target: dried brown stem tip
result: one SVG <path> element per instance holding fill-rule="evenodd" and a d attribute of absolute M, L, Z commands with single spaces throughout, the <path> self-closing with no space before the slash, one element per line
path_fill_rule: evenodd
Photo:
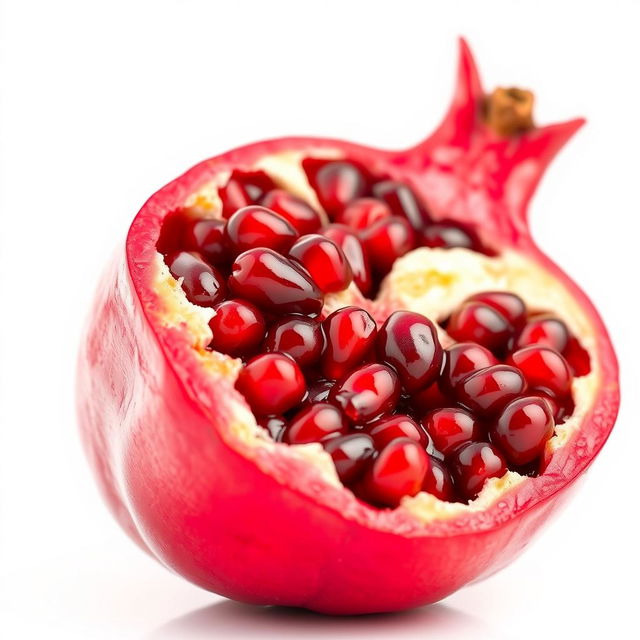
<path fill-rule="evenodd" d="M 511 136 L 534 128 L 533 117 L 533 109 L 534 97 L 533 92 L 513 87 L 509 88 L 498 87 L 486 98 L 485 109 L 485 119 L 488 126 L 500 136 Z"/>

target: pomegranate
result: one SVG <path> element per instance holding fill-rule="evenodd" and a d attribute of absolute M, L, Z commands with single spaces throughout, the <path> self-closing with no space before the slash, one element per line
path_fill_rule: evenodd
<path fill-rule="evenodd" d="M 102 490 L 116 518 L 139 545 L 176 572 L 207 589 L 245 602 L 287 605 L 340 614 L 392 611 L 436 601 L 470 582 L 488 576 L 514 559 L 556 510 L 601 449 L 613 426 L 619 401 L 616 359 L 604 326 L 585 294 L 535 246 L 527 225 L 526 207 L 547 165 L 583 121 L 540 127 L 533 125 L 531 93 L 513 89 L 484 94 L 468 47 L 462 42 L 457 88 L 450 110 L 434 134 L 409 150 L 389 152 L 338 141 L 301 138 L 274 140 L 238 149 L 198 165 L 154 195 L 135 217 L 125 245 L 101 283 L 79 362 L 78 407 L 84 445 Z"/>

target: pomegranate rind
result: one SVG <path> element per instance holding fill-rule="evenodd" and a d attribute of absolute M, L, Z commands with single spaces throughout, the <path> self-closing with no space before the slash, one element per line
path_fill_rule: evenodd
<path fill-rule="evenodd" d="M 604 325 L 586 295 L 536 247 L 526 224 L 526 204 L 550 159 L 581 124 L 580 120 L 533 130 L 514 139 L 498 140 L 479 123 L 482 91 L 470 52 L 463 41 L 457 88 L 451 110 L 434 135 L 414 148 L 400 152 L 381 151 L 335 140 L 288 138 L 249 145 L 201 163 L 153 195 L 133 221 L 124 250 L 118 251 L 100 284 L 79 358 L 77 387 L 79 424 L 87 455 L 108 504 L 125 531 L 159 561 L 205 589 L 248 603 L 298 606 L 336 615 L 400 610 L 439 600 L 471 581 L 490 575 L 513 560 L 564 501 L 604 444 L 614 424 L 619 402 L 617 362 Z M 496 245 L 518 251 L 555 276 L 572 295 L 591 322 L 595 339 L 593 352 L 599 368 L 599 384 L 579 430 L 551 456 L 543 475 L 517 483 L 483 508 L 425 522 L 404 506 L 382 511 L 364 503 L 292 448 L 261 439 L 249 426 L 255 421 L 233 383 L 238 361 L 205 353 L 201 339 L 186 326 L 167 323 L 167 299 L 156 290 L 160 265 L 155 247 L 163 218 L 208 183 L 238 167 L 256 167 L 265 156 L 285 153 L 354 158 L 374 172 L 407 181 L 428 203 L 436 220 L 443 216 L 479 226 Z"/>

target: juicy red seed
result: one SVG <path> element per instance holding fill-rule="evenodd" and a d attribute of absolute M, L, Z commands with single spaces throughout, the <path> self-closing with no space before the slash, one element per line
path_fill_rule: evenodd
<path fill-rule="evenodd" d="M 392 366 L 397 373 L 406 391 L 413 392 L 425 387 L 435 380 L 440 373 L 443 355 L 443 351 L 438 339 L 436 328 L 430 320 L 420 314 L 408 311 L 395 311 L 386 320 L 379 331 L 376 340 L 376 350 L 379 358 L 384 362 Z"/>
<path fill-rule="evenodd" d="M 308 388 L 307 402 L 310 403 L 324 402 L 328 399 L 329 393 L 334 384 L 334 381 L 324 380 L 318 380 L 310 385 Z"/>
<path fill-rule="evenodd" d="M 554 423 L 551 410 L 547 402 L 540 397 L 531 396 L 518 398 L 507 404 L 497 419 L 490 428 L 491 441 L 499 447 L 509 462 L 514 465 L 525 465 L 533 461 L 541 455 L 547 440 L 553 436 L 554 430 Z"/>
<path fill-rule="evenodd" d="M 474 343 L 458 343 L 446 349 L 444 353 L 444 365 L 440 382 L 444 391 L 448 393 L 452 390 L 466 377 L 475 371 L 497 364 L 498 362 L 494 355 L 486 348 Z"/>
<path fill-rule="evenodd" d="M 460 342 L 471 341 L 479 344 L 495 352 L 500 352 L 505 350 L 513 333 L 512 327 L 504 316 L 494 308 L 480 302 L 466 302 L 453 313 L 446 327 L 446 331 L 451 337 Z"/>
<path fill-rule="evenodd" d="M 280 314 L 289 313 L 299 313 L 314 317 L 320 313 L 323 303 L 323 296 L 315 284 L 302 270 L 289 260 L 270 249 L 253 249 L 243 253 L 237 257 L 232 266 L 232 274 L 228 281 L 230 288 L 236 296 L 247 299 L 257 305 L 261 309 Z"/>
<path fill-rule="evenodd" d="M 493 477 L 502 477 L 507 471 L 506 461 L 500 452 L 491 444 L 484 442 L 472 442 L 461 446 L 455 451 L 450 459 L 450 466 L 457 491 L 466 499 L 470 500 L 476 497 L 482 488 L 486 480 Z"/>
<path fill-rule="evenodd" d="M 344 307 L 328 316 L 322 324 L 326 340 L 326 345 L 322 360 L 322 371 L 325 377 L 331 379 L 341 378 L 357 365 L 363 362 L 374 344 L 377 331 L 376 324 L 372 317 L 364 310 L 357 307 Z"/>
<path fill-rule="evenodd" d="M 398 438 L 390 443 L 381 451 L 364 477 L 361 488 L 363 494 L 374 503 L 394 507 L 398 505 L 404 496 L 414 496 L 421 490 L 423 481 L 429 469 L 429 457 L 422 446 L 409 438 Z"/>
<path fill-rule="evenodd" d="M 421 203 L 416 195 L 408 185 L 392 180 L 387 180 L 375 184 L 373 188 L 373 193 L 375 197 L 385 202 L 391 209 L 394 215 L 405 217 L 416 231 L 420 231 L 430 223 L 430 219 L 425 206 Z"/>
<path fill-rule="evenodd" d="M 566 396 L 562 398 L 555 398 L 541 392 L 536 392 L 531 394 L 543 399 L 548 405 L 556 425 L 563 423 L 573 412 L 575 408 L 575 405 L 571 396 Z"/>
<path fill-rule="evenodd" d="M 188 300 L 194 304 L 207 307 L 213 307 L 224 299 L 226 292 L 226 286 L 222 274 L 214 267 L 207 264 L 198 253 L 182 251 L 167 257 L 166 262 L 173 277 L 177 279 L 182 278 L 181 286 L 185 293 Z"/>
<path fill-rule="evenodd" d="M 228 260 L 228 252 L 225 241 L 224 234 L 225 221 L 216 219 L 194 219 L 189 222 L 185 228 L 183 238 L 184 248 L 190 251 L 195 251 L 201 254 L 208 263 L 216 265 L 224 263 Z"/>
<path fill-rule="evenodd" d="M 435 382 L 424 389 L 410 395 L 409 404 L 416 415 L 423 415 L 433 409 L 445 407 L 451 403 L 447 395 L 444 394 L 440 388 L 438 383 Z"/>
<path fill-rule="evenodd" d="M 330 403 L 315 403 L 304 408 L 293 417 L 284 435 L 284 441 L 290 444 L 303 444 L 313 442 L 319 442 L 329 436 L 347 433 L 349 425 L 345 417 L 340 410 Z"/>
<path fill-rule="evenodd" d="M 189 214 L 182 209 L 180 209 L 169 213 L 163 218 L 158 239 L 156 245 L 157 250 L 165 256 L 172 253 L 185 249 L 184 242 L 185 231 L 192 219 Z"/>
<path fill-rule="evenodd" d="M 472 249 L 476 247 L 476 242 L 473 236 L 461 227 L 452 223 L 445 224 L 441 223 L 427 226 L 422 233 L 422 245 L 427 247 L 436 248 L 463 248 Z"/>
<path fill-rule="evenodd" d="M 234 299 L 225 301 L 213 308 L 215 313 L 209 322 L 213 337 L 209 346 L 214 350 L 234 356 L 246 356 L 253 352 L 263 340 L 265 333 L 265 322 L 262 313 L 251 303 L 241 300 Z"/>
<path fill-rule="evenodd" d="M 499 411 L 509 402 L 524 392 L 526 388 L 526 382 L 521 372 L 516 368 L 505 365 L 495 365 L 475 372 L 462 380 L 455 388 L 455 394 L 459 402 L 467 408 L 480 415 L 490 415 Z"/>
<path fill-rule="evenodd" d="M 394 371 L 385 365 L 377 364 L 368 364 L 354 370 L 334 386 L 329 395 L 329 401 L 341 408 L 350 420 L 356 424 L 367 423 L 393 411 L 399 399 L 400 393 L 400 386 L 398 378 Z"/>
<path fill-rule="evenodd" d="M 261 202 L 263 206 L 275 212 L 289 222 L 296 230 L 301 235 L 315 232 L 322 226 L 322 220 L 319 213 L 301 198 L 297 197 L 282 189 L 275 189 L 265 195 Z"/>
<path fill-rule="evenodd" d="M 586 375 L 591 371 L 590 358 L 589 354 L 586 349 L 583 348 L 576 337 L 571 336 L 566 347 L 563 352 L 563 354 L 570 366 L 575 376 L 582 376 Z"/>
<path fill-rule="evenodd" d="M 336 217 L 348 203 L 367 194 L 368 187 L 366 177 L 361 169 L 352 163 L 345 161 L 328 161 L 309 158 L 303 161 L 303 166 L 308 176 L 311 185 L 314 189 L 321 205 L 331 218 Z"/>
<path fill-rule="evenodd" d="M 324 345 L 324 339 L 320 325 L 316 320 L 300 316 L 289 316 L 281 319 L 269 328 L 264 344 L 265 350 L 269 352 L 277 351 L 289 354 L 302 368 L 307 368 L 319 361 Z"/>
<path fill-rule="evenodd" d="M 255 205 L 241 208 L 229 218 L 225 230 L 225 239 L 229 248 L 233 253 L 238 254 L 251 249 L 262 247 L 270 248 L 280 253 L 286 253 L 298 237 L 296 230 L 283 218 L 277 214 L 261 206 Z"/>
<path fill-rule="evenodd" d="M 407 220 L 397 215 L 387 219 L 380 220 L 367 229 L 363 230 L 361 236 L 367 253 L 374 271 L 381 275 L 388 273 L 397 259 L 412 250 L 415 246 L 415 232 Z"/>
<path fill-rule="evenodd" d="M 340 222 L 354 229 L 363 230 L 368 228 L 379 220 L 391 217 L 392 213 L 390 207 L 385 203 L 373 198 L 361 198 L 350 203 L 341 214 L 338 219 Z"/>
<path fill-rule="evenodd" d="M 454 449 L 462 444 L 479 439 L 480 435 L 480 426 L 471 414 L 461 408 L 441 408 L 430 412 L 424 417 L 421 423 L 431 437 L 435 447 L 446 456 L 450 454 Z"/>
<path fill-rule="evenodd" d="M 278 353 L 260 354 L 253 358 L 240 370 L 236 383 L 236 389 L 244 396 L 254 413 L 258 415 L 271 415 L 284 413 L 300 403 L 306 392 L 305 379 L 296 362 L 288 356 Z"/>
<path fill-rule="evenodd" d="M 289 256 L 302 265 L 311 276 L 322 292 L 327 293 L 333 293 L 342 291 L 348 287 L 353 278 L 351 268 L 348 261 L 343 252 L 335 242 L 321 235 L 315 234 L 311 234 L 300 237 L 289 250 Z"/>
<path fill-rule="evenodd" d="M 335 437 L 323 442 L 323 447 L 331 456 L 340 480 L 345 484 L 356 481 L 365 471 L 375 453 L 375 448 L 371 437 L 363 433 Z"/>
<path fill-rule="evenodd" d="M 261 171 L 252 171 L 246 172 L 234 170 L 225 186 L 219 189 L 219 193 L 223 206 L 222 214 L 224 218 L 228 218 L 240 208 L 256 203 L 262 198 L 263 194 L 275 188 L 276 185 L 266 173 Z"/>
<path fill-rule="evenodd" d="M 555 350 L 545 347 L 533 345 L 519 350 L 510 355 L 507 360 L 507 364 L 517 367 L 523 374 L 530 388 L 546 391 L 555 396 L 563 396 L 570 393 L 573 375 L 570 368 L 564 357 Z"/>
<path fill-rule="evenodd" d="M 426 434 L 416 422 L 410 416 L 399 414 L 394 415 L 382 418 L 366 426 L 365 430 L 371 437 L 377 449 L 381 450 L 392 441 L 401 437 L 407 437 L 421 444 L 426 449 L 428 443 Z"/>
<path fill-rule="evenodd" d="M 525 325 L 516 342 L 516 348 L 519 348 L 535 344 L 548 347 L 562 353 L 567 346 L 570 335 L 569 331 L 565 323 L 561 320 L 557 318 L 547 316 L 532 319 Z"/>
<path fill-rule="evenodd" d="M 452 478 L 448 469 L 444 463 L 433 456 L 429 456 L 429 467 L 422 482 L 422 490 L 431 494 L 443 501 L 455 501 L 455 490 Z"/>
<path fill-rule="evenodd" d="M 287 425 L 286 420 L 281 416 L 264 416 L 257 419 L 258 425 L 266 429 L 273 440 L 277 442 L 281 442 Z"/>
<path fill-rule="evenodd" d="M 500 291 L 490 291 L 476 294 L 470 297 L 467 301 L 480 302 L 493 308 L 499 312 L 512 326 L 518 329 L 522 327 L 526 320 L 526 306 L 523 300 L 517 295 L 512 293 Z"/>
<path fill-rule="evenodd" d="M 368 295 L 372 287 L 372 278 L 370 264 L 362 242 L 354 232 L 344 225 L 332 224 L 325 227 L 322 231 L 322 235 L 336 243 L 343 252 L 347 259 L 351 268 L 354 280 L 363 295 Z"/>

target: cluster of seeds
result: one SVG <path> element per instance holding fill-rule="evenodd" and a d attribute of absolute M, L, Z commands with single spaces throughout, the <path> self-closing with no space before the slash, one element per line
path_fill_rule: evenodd
<path fill-rule="evenodd" d="M 354 305 L 323 315 L 324 295 L 345 290 L 353 281 L 364 295 L 371 295 L 398 257 L 418 246 L 461 247 L 484 251 L 473 232 L 453 223 L 432 223 L 425 206 L 407 185 L 387 179 L 376 179 L 354 162 L 307 159 L 302 164 L 330 223 L 307 203 L 277 186 L 265 172 L 234 172 L 220 192 L 224 219 L 201 218 L 192 211 L 180 211 L 166 218 L 157 246 L 191 303 L 213 308 L 211 349 L 243 359 L 244 364 L 235 383 L 259 421 L 274 440 L 296 445 L 319 441 L 332 458 L 341 481 L 362 499 L 379 506 L 396 506 L 404 496 L 426 491 L 447 502 L 474 499 L 488 478 L 501 476 L 509 469 L 532 475 L 540 471 L 544 447 L 555 427 L 574 411 L 571 390 L 573 376 L 589 373 L 589 357 L 561 319 L 529 311 L 519 297 L 509 292 L 484 292 L 467 299 L 442 325 L 456 343 L 444 350 L 432 321 L 417 313 L 400 310 L 389 315 L 380 327 L 367 311 Z"/>

